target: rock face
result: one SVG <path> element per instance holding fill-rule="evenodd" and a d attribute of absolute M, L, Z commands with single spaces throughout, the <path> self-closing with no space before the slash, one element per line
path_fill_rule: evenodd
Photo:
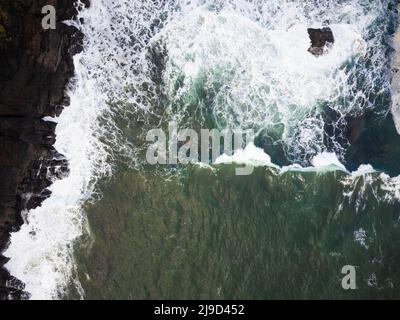
<path fill-rule="evenodd" d="M 392 40 L 392 45 L 395 51 L 394 51 L 392 59 L 392 113 L 393 117 L 396 127 L 398 133 L 400 134 L 400 3 L 397 10 L 398 20 L 398 25 L 397 30 Z"/>
<path fill-rule="evenodd" d="M 334 43 L 335 42 L 332 30 L 328 27 L 325 27 L 321 29 L 315 29 L 309 28 L 308 31 L 311 41 L 311 47 L 307 50 L 315 56 L 319 57 L 320 56 L 327 52 L 327 51 Z"/>
<path fill-rule="evenodd" d="M 52 146 L 55 141 L 55 123 L 42 120 L 46 116 L 58 116 L 69 102 L 64 93 L 67 84 L 74 73 L 72 56 L 81 50 L 83 36 L 75 27 L 64 25 L 62 21 L 74 18 L 83 5 L 77 8 L 72 0 L 6 0 L 0 2 L 0 253 L 4 251 L 9 242 L 10 232 L 17 231 L 23 223 L 21 211 L 38 207 L 51 193 L 46 188 L 51 185 L 53 179 L 60 178 L 68 174 L 68 163 Z M 3 265 L 9 260 L 0 254 L 0 295 L 0 299 L 25 299 L 30 296 L 24 291 L 24 284 L 10 275 Z M 57 13 L 57 25 L 55 30 L 42 30 L 42 10 L 44 5 L 54 5 Z M 82 1 L 87 5 L 89 1 Z"/>

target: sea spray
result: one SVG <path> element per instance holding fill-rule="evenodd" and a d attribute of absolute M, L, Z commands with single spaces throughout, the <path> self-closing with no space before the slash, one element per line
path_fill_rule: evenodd
<path fill-rule="evenodd" d="M 56 299 L 65 296 L 67 288 L 72 285 L 77 291 L 78 296 L 84 297 L 76 276 L 73 250 L 76 242 L 87 230 L 86 216 L 83 211 L 82 204 L 94 197 L 94 186 L 97 178 L 107 175 L 111 172 L 111 167 L 106 161 L 109 156 L 99 138 L 102 134 L 98 124 L 99 119 L 104 111 L 104 97 L 95 88 L 96 84 L 91 78 L 89 70 L 85 66 L 84 62 L 87 52 L 74 56 L 75 76 L 67 93 L 71 100 L 70 106 L 64 110 L 61 116 L 56 119 L 45 120 L 58 122 L 56 130 L 57 140 L 55 148 L 66 157 L 69 163 L 70 173 L 66 178 L 54 181 L 53 185 L 49 188 L 53 194 L 40 207 L 25 213 L 25 222 L 20 231 L 12 235 L 11 244 L 5 254 L 12 258 L 6 266 L 11 273 L 23 281 L 32 299 Z"/>
<path fill-rule="evenodd" d="M 363 0 L 333 1 L 173 1 L 93 0 L 91 8 L 79 13 L 85 24 L 78 25 L 85 35 L 84 52 L 75 57 L 76 81 L 70 92 L 71 105 L 57 120 L 57 149 L 68 158 L 71 171 L 69 177 L 53 184 L 51 197 L 39 208 L 26 213 L 27 224 L 13 236 L 7 255 L 12 258 L 7 265 L 11 273 L 25 282 L 34 299 L 67 297 L 71 279 L 80 296 L 99 297 L 100 288 L 109 288 L 101 295 L 116 297 L 107 278 L 83 275 L 74 258 L 74 245 L 87 228 L 87 216 L 82 206 L 93 198 L 98 186 L 106 199 L 92 205 L 93 227 L 106 225 L 115 238 L 128 234 L 126 224 L 134 231 L 126 253 L 123 246 L 109 249 L 106 239 L 99 238 L 96 248 L 88 255 L 98 255 L 101 267 L 108 267 L 127 297 L 161 296 L 183 297 L 257 297 L 270 295 L 259 280 L 289 279 L 278 269 L 269 274 L 263 269 L 253 270 L 261 279 L 243 278 L 244 285 L 238 287 L 230 277 L 243 274 L 243 265 L 224 264 L 220 270 L 214 268 L 220 261 L 256 261 L 250 268 L 262 264 L 260 257 L 277 257 L 278 261 L 288 261 L 280 247 L 284 244 L 295 247 L 284 235 L 300 236 L 304 248 L 293 250 L 293 261 L 308 268 L 307 252 L 309 243 L 314 253 L 309 258 L 319 261 L 334 253 L 324 228 L 336 231 L 336 218 L 345 216 L 352 223 L 340 237 L 348 234 L 354 241 L 354 232 L 363 227 L 351 210 L 359 212 L 380 206 L 388 218 L 391 212 L 386 205 L 398 201 L 398 180 L 377 172 L 359 172 L 353 176 L 344 172 L 341 162 L 348 143 L 340 139 L 348 117 L 361 117 L 366 110 L 383 111 L 377 102 L 389 94 L 385 39 L 388 1 Z M 241 151 L 230 162 L 258 160 L 262 164 L 248 180 L 235 180 L 229 175 L 230 165 L 221 160 L 212 167 L 200 166 L 179 171 L 168 168 L 173 189 L 148 168 L 143 153 L 148 146 L 142 142 L 148 130 L 164 126 L 172 119 L 184 127 L 205 128 L 255 129 L 261 141 L 272 140 L 271 146 L 281 145 L 285 160 L 292 165 L 282 169 L 273 163 L 275 155 L 262 144 L 246 149 L 258 159 Z M 183 254 L 192 248 L 191 231 L 184 228 L 192 224 L 199 239 L 220 226 L 223 231 L 215 238 L 211 233 L 208 239 L 214 246 L 195 253 L 194 260 L 208 264 L 208 272 L 218 272 L 211 282 L 201 281 L 203 273 L 189 264 L 175 265 L 176 261 L 192 261 Z M 171 249 L 179 258 L 161 262 L 169 269 L 199 275 L 190 286 L 175 288 L 168 274 L 156 271 L 160 278 L 153 279 L 150 268 L 138 262 L 158 263 L 152 255 Z M 329 22 L 336 40 L 328 55 L 317 58 L 309 53 L 308 27 L 320 27 Z M 274 244 L 261 248 L 257 239 L 234 242 L 232 247 L 242 249 L 241 242 L 258 249 L 237 258 L 235 250 L 220 250 L 218 243 L 232 245 L 229 241 L 245 234 L 259 236 L 262 244 Z M 334 111 L 333 135 L 326 132 L 326 111 Z M 324 256 L 316 254 L 316 239 L 301 238 L 300 233 L 318 235 Z M 118 205 L 127 206 L 126 210 L 106 209 L 105 201 L 113 204 L 115 191 L 118 195 Z M 99 178 L 109 175 L 116 167 L 115 176 L 107 186 L 95 184 Z M 152 222 L 144 225 L 159 237 L 145 245 L 147 233 L 141 222 Z M 120 249 L 126 259 L 103 259 L 103 253 L 112 258 Z M 124 265 L 136 266 L 127 282 Z M 173 204 L 177 211 L 165 211 L 164 202 Z M 292 224 L 283 220 L 281 212 L 294 219 Z M 231 186 L 233 203 L 224 197 Z M 210 221 L 210 230 L 204 231 L 203 221 Z M 96 274 L 88 258 L 87 269 Z M 368 224 L 374 215 L 368 214 L 364 223 Z M 303 275 L 304 270 L 295 270 L 292 275 Z M 165 286 L 153 288 L 163 278 Z M 142 165 L 140 174 L 135 170 L 137 162 Z M 378 247 L 370 246 L 375 259 Z M 146 208 L 153 208 L 157 215 L 150 215 Z M 206 261 L 196 260 L 203 255 L 211 259 Z M 246 185 L 256 199 L 251 201 Z M 372 197 L 386 200 L 375 204 Z M 306 209 L 299 206 L 302 201 L 310 206 Z M 246 285 L 253 285 L 251 292 L 246 292 Z M 202 293 L 192 291 L 204 285 Z M 242 230 L 231 235 L 227 230 Z M 190 200 L 189 194 L 196 194 L 197 198 Z M 157 239 L 166 246 L 157 247 Z M 353 252 L 350 245 L 345 253 Z M 361 253 L 357 261 L 364 261 Z"/>

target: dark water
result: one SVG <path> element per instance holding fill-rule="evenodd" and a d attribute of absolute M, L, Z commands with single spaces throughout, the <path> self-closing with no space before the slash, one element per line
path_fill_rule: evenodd
<path fill-rule="evenodd" d="M 204 299 L 215 298 L 236 299 L 379 298 L 399 298 L 400 272 L 398 266 L 400 258 L 399 206 L 375 199 L 375 184 L 366 188 L 362 202 L 357 195 L 347 198 L 342 195 L 355 187 L 356 193 L 365 183 L 363 176 L 357 179 L 347 188 L 339 181 L 345 178 L 345 173 L 331 172 L 322 174 L 290 172 L 279 175 L 270 169 L 257 168 L 251 177 L 236 177 L 232 166 L 222 164 L 215 172 L 194 166 L 166 182 L 149 172 L 145 174 L 129 171 L 118 172 L 111 180 L 101 185 L 105 196 L 97 204 L 87 207 L 93 240 L 90 247 L 80 252 L 79 261 L 82 282 L 87 298 L 128 299 L 185 299 L 189 298 Z M 346 265 L 357 266 L 357 290 L 344 291 L 341 285 L 341 268 Z M 355 232 L 361 228 L 366 231 L 365 247 L 355 240 Z M 355 206 L 360 206 L 360 210 L 355 213 Z"/>

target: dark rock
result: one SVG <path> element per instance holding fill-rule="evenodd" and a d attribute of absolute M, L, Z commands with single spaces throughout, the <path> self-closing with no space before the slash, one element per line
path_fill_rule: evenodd
<path fill-rule="evenodd" d="M 55 123 L 41 120 L 44 116 L 58 116 L 69 103 L 69 99 L 65 94 L 65 88 L 74 73 L 72 56 L 82 50 L 83 35 L 74 27 L 62 24 L 63 20 L 74 19 L 80 8 L 74 5 L 74 1 L 68 0 L 6 0 L 0 2 L 0 178 L 0 253 L 9 245 L 10 232 L 16 232 L 23 223 L 21 211 L 36 208 L 51 195 L 48 188 L 54 180 L 65 177 L 69 173 L 67 160 L 52 147 L 55 142 Z M 26 299 L 30 296 L 24 290 L 24 284 L 10 275 L 4 267 L 8 259 L 0 254 L 0 295 L 0 299 Z M 42 17 L 41 10 L 44 5 L 54 5 L 57 13 L 57 30 L 43 30 L 41 24 Z M 88 7 L 89 1 L 81 1 Z"/>
<path fill-rule="evenodd" d="M 331 48 L 335 41 L 332 30 L 328 27 L 325 27 L 321 29 L 315 29 L 309 28 L 308 31 L 311 41 L 311 47 L 307 50 L 315 56 L 320 56 L 327 52 L 329 48 Z"/>

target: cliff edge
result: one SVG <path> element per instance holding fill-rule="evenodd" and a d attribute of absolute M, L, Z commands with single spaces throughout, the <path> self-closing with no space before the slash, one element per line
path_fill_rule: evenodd
<path fill-rule="evenodd" d="M 392 113 L 397 130 L 400 135 L 400 2 L 397 8 L 398 21 L 397 30 L 394 36 L 392 41 L 392 45 L 395 51 L 393 55 L 392 66 Z"/>
<path fill-rule="evenodd" d="M 46 189 L 55 178 L 61 178 L 68 173 L 68 164 L 64 157 L 53 148 L 56 123 L 42 120 L 47 116 L 58 116 L 69 103 L 68 97 L 64 94 L 66 86 L 74 74 L 73 55 L 81 51 L 83 35 L 74 27 L 65 25 L 62 21 L 74 19 L 81 8 L 88 5 L 88 1 L 82 1 L 77 4 L 72 0 L 2 0 L 0 4 L 0 253 L 8 246 L 11 232 L 17 231 L 23 223 L 21 212 L 41 205 L 42 201 L 50 196 L 50 191 Z M 0 295 L 0 299 L 29 299 L 29 294 L 24 291 L 24 284 L 10 275 L 3 265 L 9 260 L 0 254 Z M 56 10 L 57 21 L 55 30 L 42 28 L 42 20 L 45 15 L 40 12 L 45 5 L 53 5 Z"/>

